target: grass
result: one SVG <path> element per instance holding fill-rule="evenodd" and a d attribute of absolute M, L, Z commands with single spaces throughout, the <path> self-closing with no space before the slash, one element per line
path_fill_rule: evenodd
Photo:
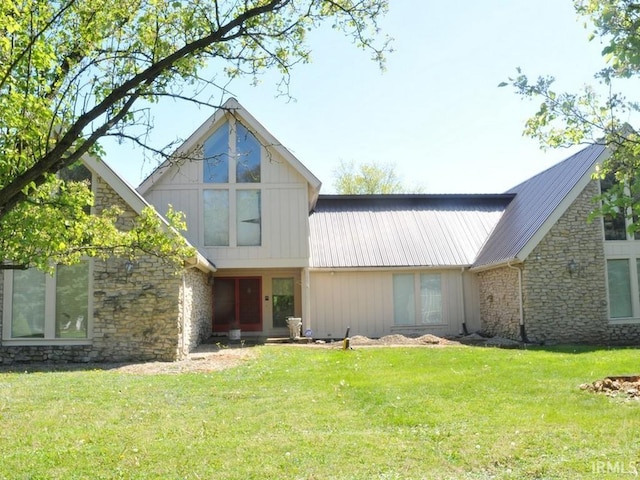
<path fill-rule="evenodd" d="M 258 348 L 258 358 L 234 369 L 209 374 L 135 375 L 104 371 L 0 373 L 0 478 L 60 478 L 373 479 L 466 478 L 470 479 L 567 478 L 631 478 L 640 467 L 640 402 L 605 397 L 579 390 L 579 384 L 615 374 L 639 373 L 637 349 L 603 349 L 509 350 L 470 348 L 377 348 L 348 351 L 267 346 Z"/>

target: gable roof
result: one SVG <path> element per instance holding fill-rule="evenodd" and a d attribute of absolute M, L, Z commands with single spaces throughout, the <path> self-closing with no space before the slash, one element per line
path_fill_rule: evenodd
<path fill-rule="evenodd" d="M 155 208 L 148 203 L 139 193 L 103 161 L 89 155 L 85 155 L 82 159 L 84 165 L 104 180 L 129 206 L 134 211 L 139 214 L 147 207 Z M 186 259 L 186 263 L 207 273 L 212 273 L 216 271 L 216 267 L 200 253 L 196 250 L 195 256 L 190 259 Z M 167 228 L 171 228 L 167 220 L 156 211 L 157 215 Z"/>
<path fill-rule="evenodd" d="M 214 129 L 226 119 L 228 115 L 232 115 L 236 118 L 255 135 L 262 140 L 263 147 L 282 156 L 291 166 L 295 170 L 307 181 L 309 193 L 309 211 L 312 210 L 319 195 L 321 184 L 320 180 L 316 177 L 257 120 L 234 98 L 230 98 L 205 121 L 171 156 L 178 158 L 187 154 L 199 144 L 205 140 L 205 135 Z M 138 187 L 138 191 L 143 195 L 171 168 L 172 162 L 170 157 L 154 170 Z"/>
<path fill-rule="evenodd" d="M 500 218 L 506 206 L 513 198 L 512 194 L 500 195 L 358 195 L 354 196 L 334 195 L 321 195 L 310 218 L 310 268 L 422 267 L 427 266 L 442 267 L 469 266 Z"/>
<path fill-rule="evenodd" d="M 507 208 L 473 264 L 473 268 L 478 268 L 511 262 L 524 261 L 533 249 L 588 184 L 597 164 L 602 162 L 610 155 L 610 151 L 604 145 L 596 144 L 588 147 L 511 189 L 507 193 L 516 195 Z"/>

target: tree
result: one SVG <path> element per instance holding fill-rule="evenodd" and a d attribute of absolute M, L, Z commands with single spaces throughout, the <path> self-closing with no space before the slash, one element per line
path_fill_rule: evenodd
<path fill-rule="evenodd" d="M 604 163 L 596 174 L 601 180 L 608 176 L 615 179 L 614 185 L 600 196 L 602 207 L 594 213 L 601 215 L 612 214 L 618 211 L 626 212 L 630 220 L 631 230 L 640 229 L 640 136 L 637 127 L 629 123 L 640 111 L 639 99 L 629 99 L 614 90 L 616 84 L 636 81 L 640 73 L 640 5 L 634 0 L 575 0 L 574 5 L 577 12 L 589 20 L 593 27 L 590 39 L 599 38 L 605 45 L 602 54 L 608 66 L 594 75 L 601 88 L 588 86 L 578 93 L 556 92 L 553 87 L 555 78 L 543 75 L 532 81 L 518 68 L 516 76 L 499 86 L 513 85 L 520 96 L 541 101 L 539 110 L 525 122 L 525 134 L 538 139 L 543 147 L 565 147 L 579 144 L 598 143 L 608 145 L 613 153 Z"/>
<path fill-rule="evenodd" d="M 148 213 L 127 237 L 113 230 L 118 211 L 108 209 L 99 219 L 86 213 L 93 200 L 86 183 L 61 178 L 57 173 L 62 169 L 76 164 L 84 154 L 100 155 L 99 139 L 114 135 L 166 155 L 169 149 L 145 144 L 145 132 L 152 127 L 147 108 L 163 96 L 211 106 L 216 106 L 193 93 L 222 88 L 230 80 L 244 76 L 254 80 L 262 73 L 276 69 L 281 75 L 285 95 L 292 69 L 297 63 L 309 61 L 309 48 L 306 41 L 307 32 L 327 22 L 353 39 L 357 46 L 370 51 L 381 66 L 388 43 L 384 38 L 377 43 L 378 21 L 388 8 L 385 0 L 0 0 L 0 203 L 0 256 L 26 266 L 45 268 L 53 261 L 64 263 L 76 261 L 80 255 L 105 255 L 116 250 L 129 254 L 142 250 L 163 256 L 168 245 L 157 245 L 158 238 L 146 238 L 143 229 L 174 231 L 172 227 L 182 227 L 179 216 L 170 228 L 164 228 Z M 207 65 L 217 68 L 218 77 L 206 78 L 201 75 Z"/>
<path fill-rule="evenodd" d="M 340 165 L 334 170 L 334 186 L 338 194 L 348 195 L 381 194 L 406 193 L 406 189 L 394 171 L 396 165 L 392 164 L 380 164 L 375 162 L 358 164 L 357 170 L 354 162 L 347 162 L 341 161 Z"/>

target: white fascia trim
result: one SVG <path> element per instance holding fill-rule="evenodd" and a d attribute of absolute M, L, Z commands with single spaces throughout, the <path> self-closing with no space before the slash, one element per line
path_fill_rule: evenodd
<path fill-rule="evenodd" d="M 229 111 L 234 112 L 230 115 L 237 116 L 252 133 L 263 139 L 262 146 L 283 157 L 307 182 L 311 191 L 309 202 L 309 211 L 314 207 L 322 184 L 318 178 L 286 148 L 253 116 L 234 98 L 230 98 L 212 115 L 171 155 L 177 157 L 190 151 L 210 132 L 216 129 L 220 123 L 227 118 Z M 165 160 L 137 189 L 143 196 L 162 175 L 166 173 L 171 165 L 170 160 Z"/>
<path fill-rule="evenodd" d="M 472 267 L 468 270 L 475 273 L 506 267 L 517 265 L 523 263 L 524 261 L 523 259 L 516 257 L 502 261 L 498 263 L 489 264 L 476 267 Z"/>
<path fill-rule="evenodd" d="M 355 272 L 396 272 L 400 271 L 405 272 L 412 272 L 429 270 L 434 271 L 445 271 L 452 270 L 457 271 L 470 269 L 470 265 L 459 265 L 455 266 L 395 266 L 391 267 L 387 266 L 381 267 L 309 267 L 310 272 L 326 273 Z"/>
<path fill-rule="evenodd" d="M 605 148 L 603 151 L 593 163 L 592 167 L 576 184 L 569 193 L 560 203 L 556 209 L 550 214 L 542 225 L 527 243 L 520 251 L 516 257 L 526 260 L 533 250 L 545 236 L 582 192 L 593 179 L 593 175 L 598 165 L 600 165 L 608 159 L 612 153 L 611 149 Z"/>

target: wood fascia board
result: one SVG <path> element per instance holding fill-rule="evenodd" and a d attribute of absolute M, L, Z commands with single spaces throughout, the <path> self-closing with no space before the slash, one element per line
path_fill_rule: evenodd
<path fill-rule="evenodd" d="M 596 167 L 606 161 L 613 152 L 607 147 L 595 160 L 590 168 L 576 184 L 549 216 L 527 243 L 521 248 L 516 257 L 524 261 L 530 255 L 533 250 L 548 233 L 561 217 L 574 202 L 592 180 Z"/>

